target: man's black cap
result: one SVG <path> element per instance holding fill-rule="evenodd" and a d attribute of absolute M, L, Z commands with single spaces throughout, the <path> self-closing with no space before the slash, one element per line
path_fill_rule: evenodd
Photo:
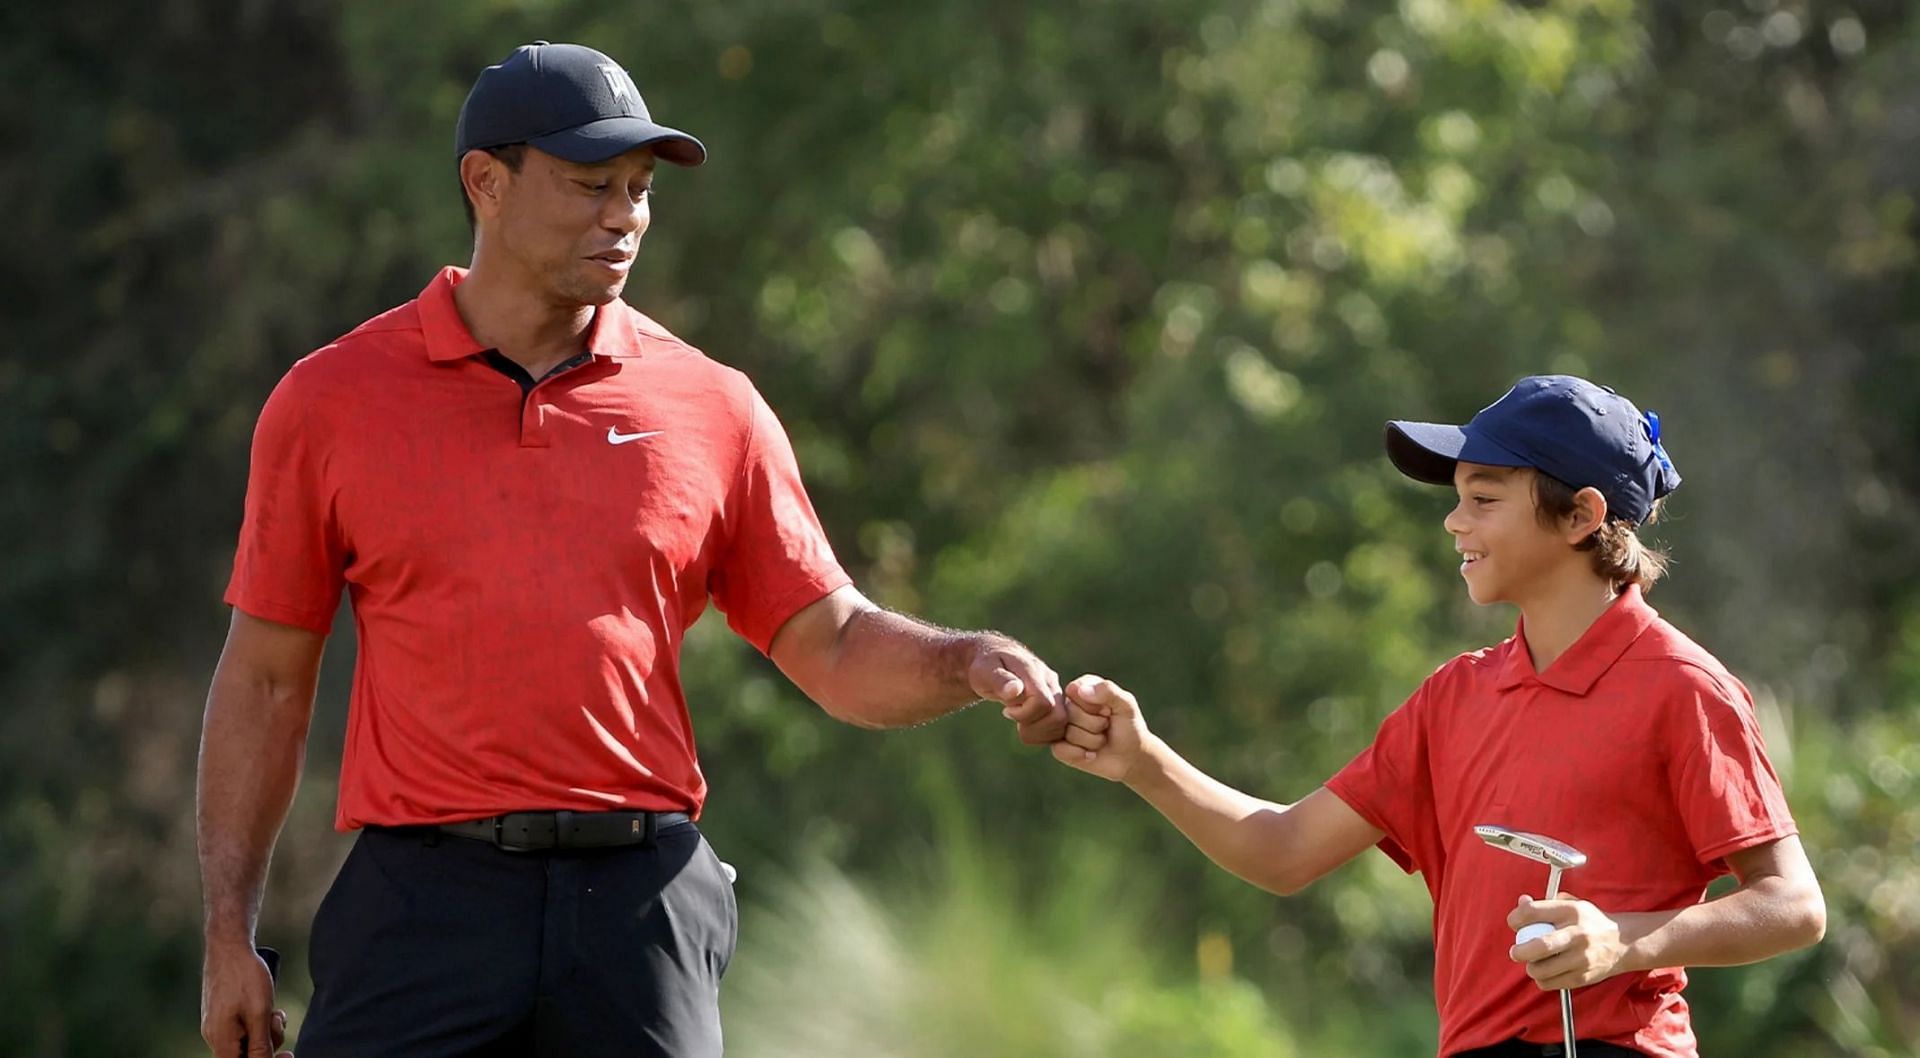
<path fill-rule="evenodd" d="M 1616 391 L 1573 376 L 1528 376 L 1464 426 L 1390 420 L 1386 429 L 1386 448 L 1392 463 L 1406 475 L 1419 481 L 1451 486 L 1458 461 L 1497 466 L 1534 468 L 1576 489 L 1595 487 L 1607 501 L 1609 515 L 1637 526 L 1647 519 L 1655 501 L 1676 489 L 1682 480 L 1660 442 L 1659 416 L 1642 412 Z"/>
<path fill-rule="evenodd" d="M 609 57 L 585 46 L 538 41 L 518 47 L 501 63 L 486 68 L 476 80 L 462 108 L 456 130 L 456 160 L 472 150 L 524 143 L 560 158 L 579 163 L 598 163 L 641 146 L 649 146 L 661 160 L 688 167 L 701 165 L 707 156 L 704 146 L 692 136 L 654 122 L 629 74 Z"/>

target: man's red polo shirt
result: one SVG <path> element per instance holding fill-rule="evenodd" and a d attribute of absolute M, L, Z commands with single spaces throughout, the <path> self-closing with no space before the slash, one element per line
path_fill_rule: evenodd
<path fill-rule="evenodd" d="M 698 811 L 706 793 L 678 668 L 683 635 L 712 598 L 736 631 L 764 653 L 784 621 L 847 582 L 808 500 L 783 428 L 744 375 L 712 361 L 618 299 L 596 312 L 585 363 L 542 380 L 530 393 L 487 363 L 456 309 L 452 291 L 465 272 L 447 268 L 420 295 L 298 362 L 273 391 L 256 426 L 245 515 L 227 602 L 259 618 L 326 633 L 344 584 L 351 597 L 359 646 L 336 822 L 338 828 L 454 821 L 530 809 Z"/>
<path fill-rule="evenodd" d="M 1716 659 L 1664 621 L 1630 588 L 1544 673 L 1535 673 L 1521 630 L 1500 645 L 1455 659 L 1430 676 L 1407 702 L 1384 721 L 1373 744 L 1326 785 L 1387 836 L 1379 846 L 1407 871 L 1422 873 L 1435 903 L 1435 970 L 1442 1055 L 1520 1038 L 1545 1044 L 1562 1038 L 1556 993 L 1542 992 L 1508 955 L 1514 936 L 1504 921 L 1521 894 L 1543 895 L 1548 868 L 1486 845 L 1472 832 L 1476 824 L 1498 824 L 1559 839 L 1588 854 L 1589 865 L 1563 875 L 1563 889 L 1608 911 L 1632 912 L 1682 908 L 1700 901 L 1709 882 L 1727 872 L 1726 855 L 1797 833 L 1779 783 L 1765 754 L 1749 694 Z M 1683 997 L 1686 973 L 1677 968 L 1617 976 L 1573 993 L 1578 1033 L 1669 1058 L 1692 1058 L 1698 1051 Z"/>

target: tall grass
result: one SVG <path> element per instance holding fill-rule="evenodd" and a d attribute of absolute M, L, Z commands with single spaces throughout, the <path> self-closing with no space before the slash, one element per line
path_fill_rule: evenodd
<path fill-rule="evenodd" d="M 1225 939 L 1209 936 L 1188 948 L 1197 957 L 1183 966 L 1168 964 L 1169 937 L 1152 936 L 1156 922 L 1146 885 L 1131 886 L 1125 863 L 1090 838 L 1064 841 L 1057 861 L 1038 872 L 996 859 L 962 826 L 950 826 L 919 866 L 904 868 L 892 885 L 861 884 L 822 860 L 810 862 L 790 876 L 742 888 L 749 894 L 741 946 L 723 996 L 729 1055 L 753 1058 L 1282 1058 L 1307 1053 L 1253 985 L 1232 975 Z M 1036 887 L 1036 872 L 1051 880 Z"/>

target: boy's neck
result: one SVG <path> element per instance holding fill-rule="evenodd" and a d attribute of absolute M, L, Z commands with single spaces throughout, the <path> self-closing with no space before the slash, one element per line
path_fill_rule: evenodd
<path fill-rule="evenodd" d="M 1614 602 L 1620 594 L 1612 584 L 1594 575 L 1585 567 L 1565 577 L 1541 586 L 1539 591 L 1520 603 L 1523 622 L 1522 640 L 1529 652 L 1535 672 L 1543 672 L 1570 648 Z"/>

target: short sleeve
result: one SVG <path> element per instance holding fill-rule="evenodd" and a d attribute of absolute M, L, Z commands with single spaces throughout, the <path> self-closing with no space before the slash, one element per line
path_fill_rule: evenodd
<path fill-rule="evenodd" d="M 1692 676 L 1668 713 L 1668 779 L 1696 860 L 1710 869 L 1724 872 L 1726 855 L 1798 833 L 1778 778 L 1768 758 L 1748 694 L 1738 683 L 1690 668 Z"/>
<path fill-rule="evenodd" d="M 751 421 L 743 467 L 727 506 L 726 544 L 709 577 L 709 593 L 733 630 L 762 652 L 767 654 L 778 631 L 796 612 L 852 581 L 838 563 L 804 487 L 790 442 L 777 417 L 757 391 L 750 391 Z"/>
<path fill-rule="evenodd" d="M 1326 783 L 1327 788 L 1386 836 L 1377 846 L 1407 873 L 1421 872 L 1438 852 L 1438 829 L 1432 802 L 1432 787 L 1424 713 L 1431 686 L 1431 679 L 1384 719 L 1373 742 Z"/>
<path fill-rule="evenodd" d="M 298 364 L 270 394 L 254 431 L 242 527 L 225 602 L 253 616 L 327 634 L 344 587 L 344 547 L 333 514 L 332 490 L 325 479 L 325 439 L 309 426 L 310 416 L 298 384 Z"/>

